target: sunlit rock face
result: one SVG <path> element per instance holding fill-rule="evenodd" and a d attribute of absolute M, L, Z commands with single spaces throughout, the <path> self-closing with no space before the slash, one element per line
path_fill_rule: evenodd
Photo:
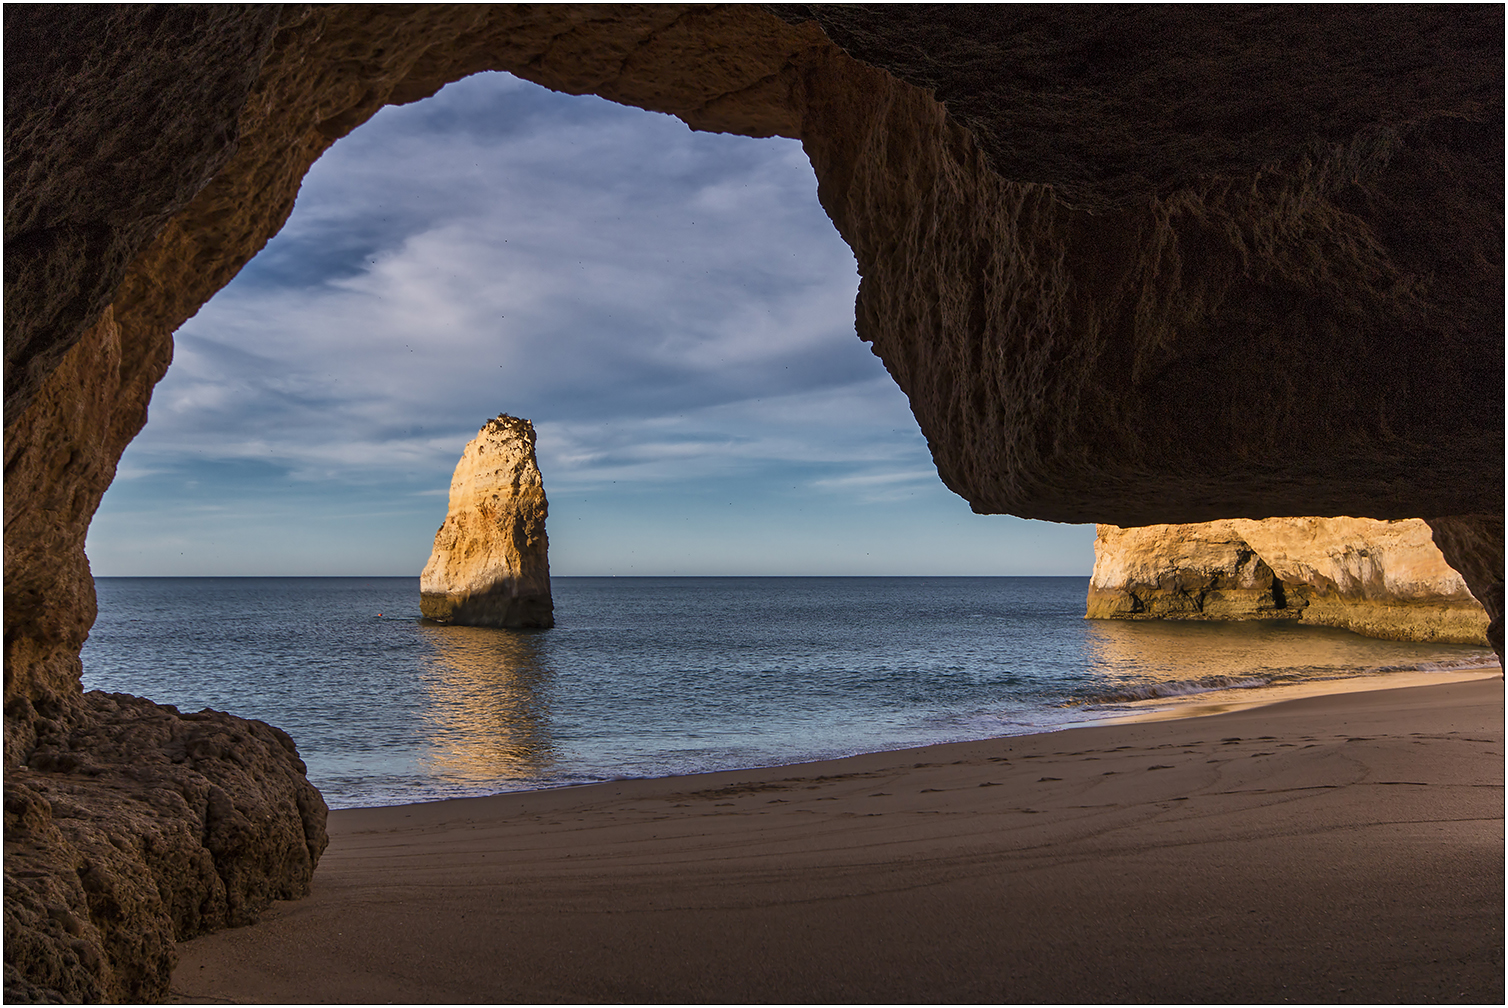
<path fill-rule="evenodd" d="M 1230 619 L 1292 616 L 1273 571 L 1233 528 L 1235 522 L 1223 521 L 1192 525 L 1163 525 L 1124 529 L 1111 525 L 1098 525 L 1095 551 L 1096 563 L 1088 590 L 1087 618 L 1161 618 Z"/>
<path fill-rule="evenodd" d="M 1458 573 L 1447 565 L 1423 520 L 1379 521 L 1364 519 L 1280 518 L 1124 528 L 1099 524 L 1086 614 L 1088 618 L 1232 620 L 1287 619 L 1351 630 L 1368 636 L 1399 640 L 1486 644 L 1489 618 Z"/>
<path fill-rule="evenodd" d="M 1133 525 L 1301 514 L 1427 519 L 1444 554 L 1494 616 L 1492 638 L 1500 653 L 1503 586 L 1503 9 L 1499 7 L 1099 7 L 976 5 L 10 5 L 6 5 L 5 767 L 21 766 L 80 698 L 78 654 L 95 610 L 84 544 L 89 521 L 172 356 L 172 334 L 280 230 L 312 161 L 384 105 L 416 101 L 473 72 L 502 69 L 544 86 L 677 115 L 694 128 L 800 138 L 816 171 L 820 201 L 853 251 L 862 277 L 855 324 L 907 395 L 944 481 L 980 512 Z M 135 934 L 169 933 L 148 903 L 132 903 Z M 105 951 L 98 976 L 145 951 Z M 134 999 L 166 997 L 144 979 Z"/>
<path fill-rule="evenodd" d="M 488 421 L 464 449 L 451 481 L 447 515 L 435 538 L 432 554 L 421 576 L 421 612 L 426 618 L 444 623 L 501 628 L 547 628 L 553 626 L 546 529 L 547 501 L 535 455 L 536 434 L 530 421 L 503 415 Z"/>

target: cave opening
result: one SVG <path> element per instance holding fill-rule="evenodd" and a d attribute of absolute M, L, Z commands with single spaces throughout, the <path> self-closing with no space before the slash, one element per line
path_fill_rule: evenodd
<path fill-rule="evenodd" d="M 296 208 L 279 234 L 176 335 L 176 361 L 154 393 L 151 421 L 127 450 L 87 542 L 102 609 L 84 653 L 84 686 L 264 719 L 290 731 L 338 805 L 398 801 L 416 763 L 427 762 L 462 789 L 539 780 L 567 743 L 551 735 L 547 693 L 561 703 L 558 677 L 591 675 L 520 637 L 363 624 L 363 619 L 412 620 L 412 581 L 427 555 L 458 451 L 483 418 L 505 411 L 536 420 L 550 513 L 552 573 L 561 576 L 1073 575 L 1088 571 L 1094 529 L 977 514 L 941 485 L 903 393 L 853 331 L 854 259 L 816 200 L 813 172 L 797 140 L 693 132 L 673 118 L 587 96 L 564 95 L 501 73 L 476 73 L 413 105 L 389 107 L 331 148 L 305 177 Z M 153 615 L 176 604 L 169 579 L 143 589 L 140 576 L 186 579 L 197 600 L 225 616 L 198 627 L 165 624 Z M 243 601 L 222 578 L 247 577 L 272 633 L 226 633 Z M 387 755 L 372 740 L 406 717 L 430 755 L 397 738 Z M 424 687 L 396 703 L 388 693 L 406 661 Z M 308 610 L 359 609 L 327 621 Z"/>

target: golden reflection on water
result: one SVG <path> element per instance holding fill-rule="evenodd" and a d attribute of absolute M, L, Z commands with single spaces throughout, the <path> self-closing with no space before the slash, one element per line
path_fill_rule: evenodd
<path fill-rule="evenodd" d="M 543 635 L 534 632 L 420 624 L 419 635 L 432 651 L 423 680 L 430 702 L 425 712 L 430 769 L 442 779 L 461 782 L 536 777 L 556 763 L 556 751 L 550 734 L 548 713 L 542 692 L 552 675 L 543 655 Z"/>
<path fill-rule="evenodd" d="M 1351 674 L 1381 666 L 1414 664 L 1423 661 L 1468 657 L 1459 647 L 1424 645 L 1367 638 L 1336 628 L 1297 625 L 1294 621 L 1258 621 L 1214 622 L 1147 620 L 1085 620 L 1084 625 L 1091 669 L 1113 678 L 1117 673 L 1158 680 L 1186 680 L 1210 675 L 1241 676 L 1278 674 L 1284 680 L 1338 673 Z"/>
<path fill-rule="evenodd" d="M 1285 667 L 1323 665 L 1333 658 L 1331 642 L 1324 635 L 1283 633 L 1281 629 L 1252 622 L 1242 625 L 1226 622 L 1216 624 L 1184 621 L 1085 620 L 1085 626 L 1091 669 L 1106 673 L 1124 673 L 1157 679 L 1187 679 L 1198 675 L 1250 673 L 1256 667 L 1272 666 Z"/>

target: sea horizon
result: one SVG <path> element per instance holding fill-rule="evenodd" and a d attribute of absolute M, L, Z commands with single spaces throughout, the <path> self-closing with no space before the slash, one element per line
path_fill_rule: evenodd
<path fill-rule="evenodd" d="M 550 574 L 551 579 L 562 578 L 772 578 L 1058 578 L 1082 578 L 1086 580 L 1092 575 L 1062 574 L 782 574 Z M 327 578 L 419 579 L 420 574 L 392 574 L 372 575 L 350 574 L 212 574 L 104 575 L 96 574 L 94 580 L 138 578 Z"/>

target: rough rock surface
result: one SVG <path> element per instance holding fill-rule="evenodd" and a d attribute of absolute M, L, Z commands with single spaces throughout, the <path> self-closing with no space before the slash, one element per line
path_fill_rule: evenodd
<path fill-rule="evenodd" d="M 447 517 L 436 534 L 432 554 L 421 575 L 421 614 L 441 623 L 509 628 L 547 628 L 553 626 L 546 529 L 547 501 L 535 455 L 535 433 L 532 422 L 503 414 L 487 422 L 464 449 L 451 481 Z"/>
<path fill-rule="evenodd" d="M 1469 25 L 1442 8 L 1416 8 L 1400 19 L 1387 9 L 1157 8 L 809 5 L 805 10 L 866 67 L 886 67 L 859 96 L 841 82 L 857 73 L 839 61 L 806 80 L 823 129 L 803 130 L 829 212 L 860 261 L 859 329 L 907 392 L 945 482 L 982 512 L 1133 525 L 1298 513 L 1398 518 L 1502 511 L 1498 473 L 1502 456 L 1502 11 Z M 932 91 L 896 89 L 895 76 Z M 1439 494 L 1439 511 L 1418 507 Z"/>
<path fill-rule="evenodd" d="M 269 725 L 209 710 L 185 714 L 136 697 L 90 691 L 34 723 L 35 743 L 5 770 L 5 989 L 7 1001 L 136 1002 L 165 1000 L 175 956 L 174 942 L 220 928 L 251 923 L 272 900 L 303 897 L 326 844 L 326 805 L 310 784 L 290 736 Z"/>
<path fill-rule="evenodd" d="M 1296 611 L 1288 607 L 1281 582 L 1227 520 L 1189 525 L 1159 525 L 1124 529 L 1113 525 L 1097 525 L 1096 560 L 1089 587 L 1086 618 L 1187 618 L 1196 619 L 1293 618 Z"/>
<path fill-rule="evenodd" d="M 1384 521 L 1347 518 L 1276 518 L 1127 528 L 1099 524 L 1086 611 L 1087 618 L 1165 618 L 1210 620 L 1287 619 L 1348 629 L 1367 636 L 1390 639 L 1486 644 L 1489 618 L 1459 573 L 1448 566 L 1422 520 Z"/>
<path fill-rule="evenodd" d="M 1499 513 L 1432 518 L 1427 519 L 1435 542 L 1448 564 L 1462 576 L 1472 594 L 1483 606 L 1490 618 L 1487 634 L 1489 642 L 1501 660 L 1504 656 L 1504 516 Z"/>
<path fill-rule="evenodd" d="M 84 548 L 88 524 L 113 476 L 120 453 L 145 422 L 148 396 L 168 365 L 172 346 L 124 347 L 112 308 L 107 307 L 97 322 L 76 343 L 5 439 L 4 549 L 5 567 L 4 709 L 7 765 L 31 744 L 29 725 L 40 710 L 44 716 L 79 693 L 80 652 L 95 616 L 95 593 Z"/>
<path fill-rule="evenodd" d="M 49 372 L 110 301 L 127 268 L 142 247 L 214 177 L 235 150 L 238 118 L 279 19 L 278 5 L 65 5 L 45 11 L 10 6 L 4 10 L 5 52 L 5 415 L 20 416 Z"/>
<path fill-rule="evenodd" d="M 858 330 L 907 394 L 944 481 L 980 512 L 1127 525 L 1296 514 L 1428 519 L 1444 553 L 1492 613 L 1500 652 L 1503 569 L 1503 9 L 1499 7 L 1066 7 L 835 5 L 11 5 L 6 6 L 5 760 L 9 769 L 79 695 L 79 649 L 95 612 L 84 542 L 90 518 L 172 355 L 171 334 L 278 232 L 314 159 L 386 104 L 416 101 L 473 72 L 504 69 L 546 86 L 675 114 L 695 128 L 800 138 L 816 170 L 820 200 L 859 262 Z"/>

